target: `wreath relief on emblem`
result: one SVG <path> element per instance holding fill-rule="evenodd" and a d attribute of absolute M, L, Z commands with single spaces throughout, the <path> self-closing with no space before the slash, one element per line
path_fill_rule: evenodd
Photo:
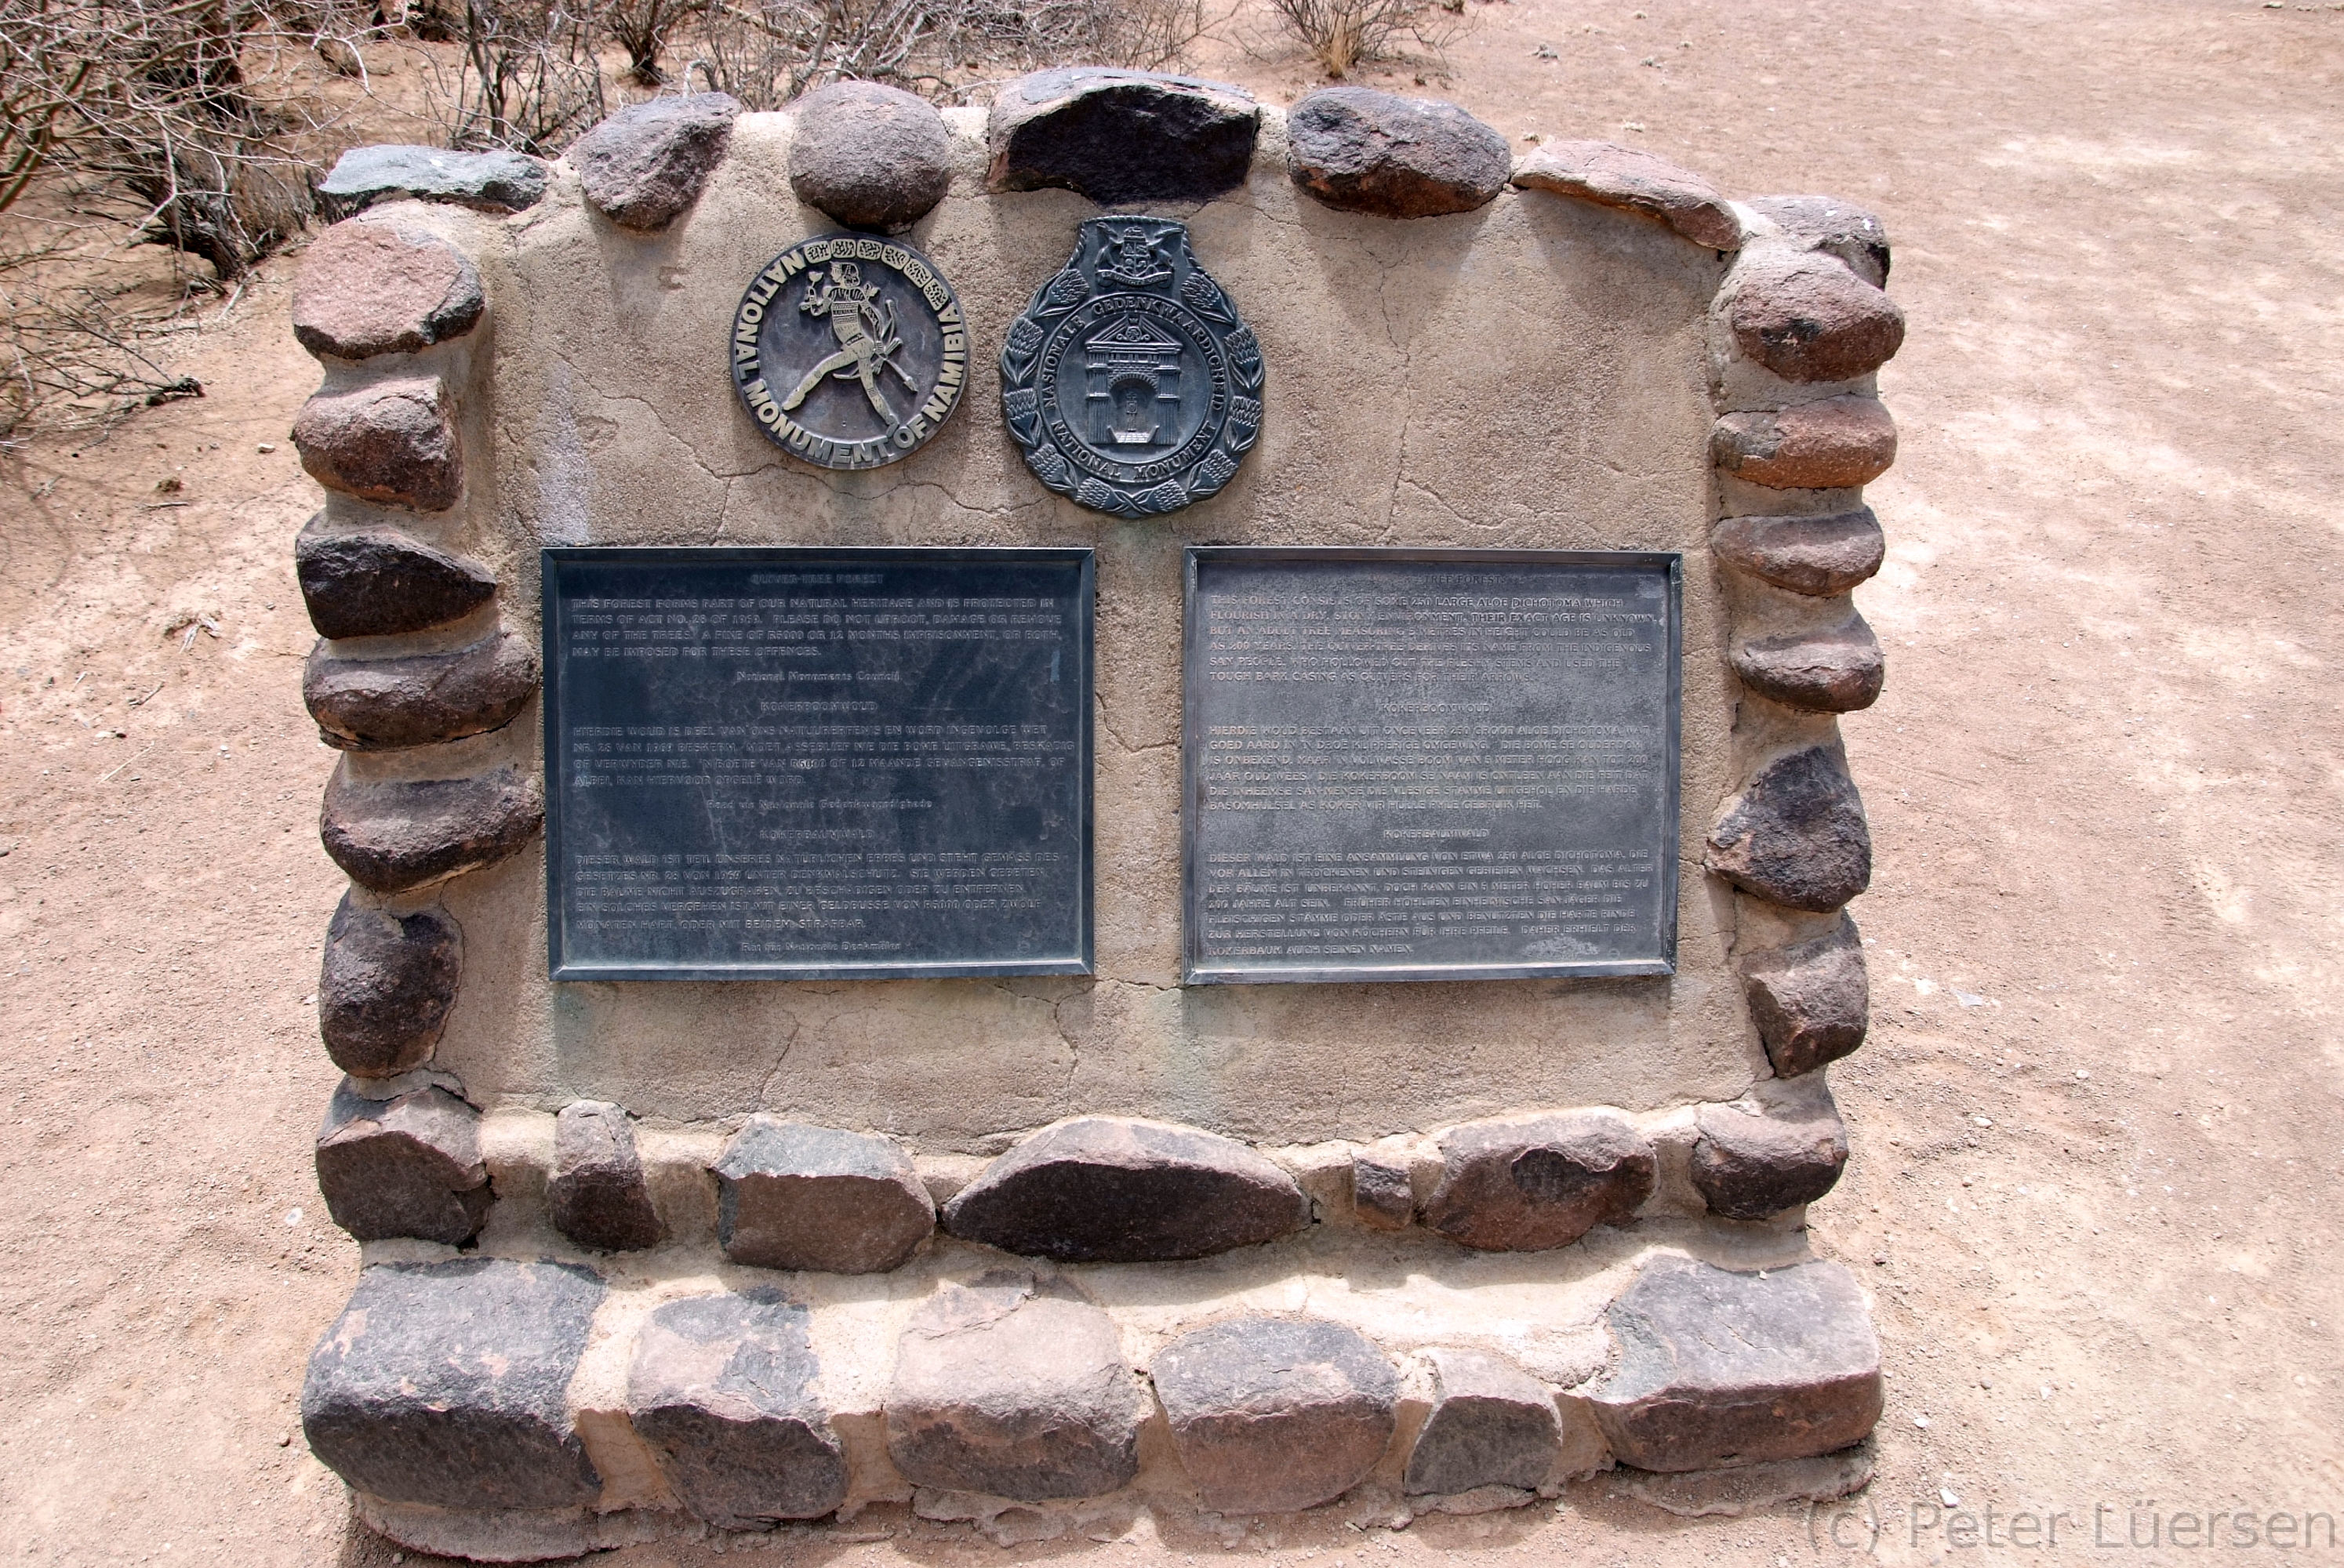
<path fill-rule="evenodd" d="M 1185 223 L 1151 217 L 1107 216 L 1085 220 L 1067 266 L 1037 290 L 1010 332 L 1001 356 L 1004 417 L 1031 470 L 1048 487 L 1097 511 L 1132 517 L 1167 513 L 1217 493 L 1228 482 L 1259 432 L 1264 370 L 1259 345 L 1220 286 L 1194 260 Z"/>
<path fill-rule="evenodd" d="M 803 242 L 775 257 L 748 286 L 734 318 L 731 349 L 732 377 L 744 407 L 768 437 L 804 461 L 833 468 L 868 468 L 901 460 L 931 438 L 958 404 L 967 378 L 968 334 L 958 299 L 938 268 L 918 252 L 890 241 L 843 234 Z"/>

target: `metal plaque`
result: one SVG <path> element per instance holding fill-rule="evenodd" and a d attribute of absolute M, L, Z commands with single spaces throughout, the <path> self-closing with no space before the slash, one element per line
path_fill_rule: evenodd
<path fill-rule="evenodd" d="M 1166 513 L 1217 493 L 1229 481 L 1259 431 L 1264 370 L 1260 347 L 1225 292 L 1193 258 L 1187 225 L 1167 219 L 1119 216 L 1084 220 L 1067 266 L 1036 291 L 1008 335 L 1001 357 L 1004 417 L 1035 475 L 1048 487 L 1096 510 L 1130 517 Z"/>
<path fill-rule="evenodd" d="M 957 406 L 965 383 L 969 338 L 959 302 L 939 269 L 920 253 L 894 241 L 854 235 L 835 235 L 803 242 L 775 257 L 748 286 L 734 317 L 730 353 L 733 381 L 744 407 L 766 436 L 792 455 L 827 468 L 868 468 L 901 460 L 930 440 Z"/>
<path fill-rule="evenodd" d="M 1675 962 L 1682 558 L 1662 553 L 1229 548 L 1187 551 L 1183 729 L 1185 974 L 1188 982 L 1403 980 L 1672 974 Z"/>
<path fill-rule="evenodd" d="M 1075 548 L 609 548 L 543 551 L 549 953 L 554 980 L 740 980 L 1088 973 L 1091 966 L 1092 552 Z"/>

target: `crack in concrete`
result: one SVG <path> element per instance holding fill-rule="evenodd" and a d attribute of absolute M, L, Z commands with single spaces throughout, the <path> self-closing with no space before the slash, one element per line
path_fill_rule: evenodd
<path fill-rule="evenodd" d="M 783 1040 L 782 1048 L 763 1081 L 755 1104 L 757 1110 L 763 1110 L 770 1104 L 773 1085 L 785 1064 L 803 1028 L 803 1022 L 791 1014 L 789 1035 Z"/>

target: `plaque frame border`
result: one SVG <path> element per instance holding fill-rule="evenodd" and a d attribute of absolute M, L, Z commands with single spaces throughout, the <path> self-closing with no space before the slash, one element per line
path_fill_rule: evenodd
<path fill-rule="evenodd" d="M 1682 724 L 1683 555 L 1674 551 L 1463 548 L 1460 547 L 1248 546 L 1187 546 L 1183 563 L 1181 689 L 1181 952 L 1183 985 L 1307 983 L 1362 984 L 1502 980 L 1667 977 L 1675 974 L 1680 905 Z M 1199 703 L 1193 697 L 1204 651 L 1197 608 L 1198 566 L 1210 560 L 1264 564 L 1281 561 L 1552 565 L 1666 570 L 1671 623 L 1666 657 L 1662 858 L 1667 869 L 1661 890 L 1664 955 L 1650 959 L 1435 965 L 1313 965 L 1233 968 L 1207 964 L 1200 954 L 1203 890 L 1197 859 L 1202 757 Z"/>
<path fill-rule="evenodd" d="M 546 932 L 549 980 L 552 983 L 699 981 L 767 982 L 1042 976 L 1089 976 L 1095 972 L 1096 927 L 1095 770 L 1096 554 L 1091 547 L 928 547 L 783 545 L 615 545 L 545 547 L 540 550 L 541 740 L 543 751 Z M 556 567 L 561 562 L 616 558 L 704 563 L 856 558 L 928 564 L 971 559 L 1005 564 L 1026 561 L 1077 565 L 1080 597 L 1078 631 L 1083 678 L 1089 695 L 1081 705 L 1077 757 L 1079 861 L 1076 876 L 1078 952 L 1070 957 L 1020 960 L 793 964 L 725 964 L 585 963 L 564 960 L 556 881 L 560 866 L 563 761 L 553 731 L 558 707 L 560 666 L 548 641 L 554 622 Z"/>

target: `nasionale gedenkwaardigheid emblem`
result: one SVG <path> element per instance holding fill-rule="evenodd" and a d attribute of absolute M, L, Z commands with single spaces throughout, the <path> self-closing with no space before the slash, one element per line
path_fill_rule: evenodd
<path fill-rule="evenodd" d="M 1133 517 L 1168 512 L 1219 491 L 1259 433 L 1264 371 L 1260 346 L 1218 284 L 1195 261 L 1184 223 L 1151 217 L 1107 216 L 1085 220 L 1067 266 L 1037 290 L 1009 333 L 1001 356 L 1004 417 L 1031 470 L 1050 488 L 1096 510 Z"/>
<path fill-rule="evenodd" d="M 805 461 L 834 468 L 872 467 L 897 461 L 926 443 L 957 406 L 965 384 L 969 339 L 959 301 L 939 270 L 919 252 L 888 240 L 836 234 L 803 242 L 775 257 L 751 283 L 734 317 L 731 352 L 733 381 L 746 408 L 770 439 Z"/>

